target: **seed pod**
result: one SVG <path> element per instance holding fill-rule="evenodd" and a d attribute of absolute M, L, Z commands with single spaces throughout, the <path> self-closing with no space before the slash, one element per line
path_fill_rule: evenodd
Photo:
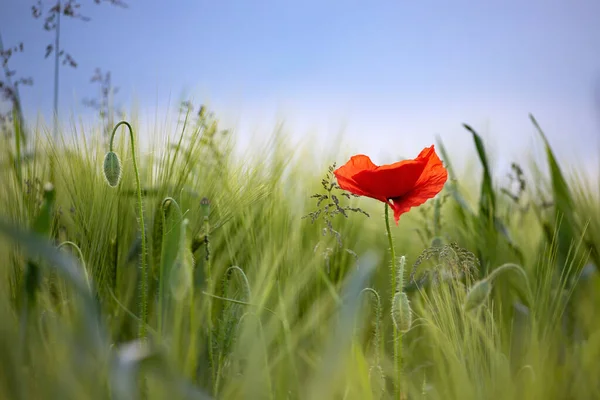
<path fill-rule="evenodd" d="M 470 289 L 468 293 L 463 307 L 465 312 L 473 310 L 484 304 L 488 298 L 490 294 L 492 289 L 492 285 L 489 279 L 483 279 L 483 280 L 476 282 Z"/>
<path fill-rule="evenodd" d="M 412 312 L 409 300 L 405 292 L 397 292 L 396 293 L 393 299 L 392 310 L 392 319 L 394 324 L 399 331 L 403 333 L 409 331 L 412 325 Z"/>
<path fill-rule="evenodd" d="M 116 187 L 120 181 L 121 175 L 121 168 L 120 161 L 117 154 L 111 151 L 109 151 L 105 156 L 103 168 L 105 177 L 108 183 L 112 187 Z"/>

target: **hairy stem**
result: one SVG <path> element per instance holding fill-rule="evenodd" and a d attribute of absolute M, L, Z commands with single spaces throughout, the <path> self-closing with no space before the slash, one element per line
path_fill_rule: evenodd
<path fill-rule="evenodd" d="M 401 353 L 402 349 L 401 336 L 395 324 L 393 324 L 393 338 L 394 360 L 395 384 L 395 397 L 400 399 L 401 373 Z M 390 270 L 391 274 L 391 303 L 393 304 L 395 292 L 403 289 L 397 287 L 397 272 L 395 267 L 396 259 L 395 250 L 389 222 L 389 204 L 385 203 L 385 220 L 391 256 Z"/>
<path fill-rule="evenodd" d="M 210 298 L 207 305 L 208 309 L 207 315 L 208 323 L 208 346 L 209 358 L 211 369 L 213 388 L 213 394 L 217 397 L 219 389 L 219 365 L 215 365 L 216 361 L 214 353 L 213 342 L 214 331 L 212 310 L 213 306 L 212 300 Z M 203 199 L 204 217 L 204 227 L 205 259 L 206 287 L 211 295 L 214 291 L 212 276 L 211 260 L 210 253 L 210 237 L 209 233 L 210 229 L 208 206 L 208 199 Z"/>
<path fill-rule="evenodd" d="M 381 300 L 379 295 L 377 291 L 372 288 L 365 288 L 360 292 L 365 294 L 370 293 L 374 300 L 372 300 L 375 304 L 375 312 L 374 337 L 375 357 L 375 365 L 381 366 L 381 359 L 384 352 L 382 346 L 383 342 L 381 339 L 381 330 L 380 326 L 381 322 Z"/>

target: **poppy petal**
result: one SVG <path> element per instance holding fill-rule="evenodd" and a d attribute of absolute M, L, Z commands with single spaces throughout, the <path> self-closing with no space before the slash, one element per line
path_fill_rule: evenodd
<path fill-rule="evenodd" d="M 352 157 L 346 164 L 334 171 L 336 177 L 341 188 L 357 195 L 370 197 L 389 204 L 394 211 L 394 219 L 398 225 L 400 215 L 436 196 L 442 189 L 448 177 L 447 172 L 432 146 L 423 149 L 415 159 L 401 161 L 391 164 L 380 166 L 375 165 L 368 156 L 360 154 Z"/>
<path fill-rule="evenodd" d="M 406 160 L 399 163 L 392 169 L 388 167 L 371 170 L 361 171 L 352 178 L 362 190 L 372 194 L 371 196 L 386 202 L 388 199 L 402 196 L 409 192 L 415 185 L 427 164 L 425 160 Z"/>
<path fill-rule="evenodd" d="M 344 177 L 346 176 L 336 174 L 337 181 L 341 189 L 348 191 L 359 196 L 364 196 L 371 197 L 370 194 L 362 190 L 357 184 L 357 183 L 350 178 Z"/>
<path fill-rule="evenodd" d="M 361 154 L 352 156 L 348 162 L 342 166 L 338 168 L 335 172 L 347 177 L 350 177 L 361 171 L 368 170 L 373 170 L 378 168 L 371 160 L 368 156 Z"/>
<path fill-rule="evenodd" d="M 343 189 L 360 196 L 366 196 L 370 197 L 370 194 L 367 192 L 356 183 L 353 177 L 361 171 L 365 170 L 376 169 L 377 165 L 373 164 L 369 157 L 365 155 L 360 154 L 351 157 L 351 159 L 344 165 L 335 170 L 334 173 L 338 181 L 339 186 Z"/>
<path fill-rule="evenodd" d="M 392 199 L 394 212 L 394 219 L 398 225 L 400 215 L 410 210 L 410 208 L 418 206 L 424 203 L 429 199 L 435 197 L 443 188 L 448 178 L 448 174 L 441 161 L 435 152 L 433 146 L 422 151 L 418 158 L 427 159 L 427 163 L 421 175 L 417 180 L 414 187 L 407 193 L 403 195 Z"/>

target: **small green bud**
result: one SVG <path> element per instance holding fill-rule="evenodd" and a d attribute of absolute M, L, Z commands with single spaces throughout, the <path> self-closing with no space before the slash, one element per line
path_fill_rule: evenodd
<path fill-rule="evenodd" d="M 405 292 L 396 292 L 393 299 L 392 310 L 392 319 L 394 324 L 399 331 L 403 333 L 409 331 L 412 325 L 412 312 L 409 300 Z"/>
<path fill-rule="evenodd" d="M 463 307 L 465 312 L 473 310 L 484 304 L 488 298 L 490 294 L 492 289 L 492 285 L 489 279 L 484 279 L 477 282 L 472 286 L 467 294 L 465 302 Z"/>
<path fill-rule="evenodd" d="M 111 151 L 106 154 L 104 161 L 104 175 L 108 183 L 112 187 L 116 187 L 120 181 L 121 175 L 121 167 L 119 158 L 117 154 Z"/>

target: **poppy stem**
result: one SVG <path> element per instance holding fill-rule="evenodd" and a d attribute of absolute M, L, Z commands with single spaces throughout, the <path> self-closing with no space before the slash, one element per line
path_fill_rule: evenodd
<path fill-rule="evenodd" d="M 397 285 L 401 282 L 397 282 L 396 257 L 392 234 L 391 232 L 389 220 L 389 204 L 385 203 L 385 220 L 391 256 L 390 270 L 391 272 L 391 301 L 393 305 L 395 293 L 403 289 Z M 401 335 L 395 323 L 393 326 L 393 338 L 394 360 L 395 384 L 395 397 L 400 399 L 401 375 L 401 356 L 402 348 Z"/>
<path fill-rule="evenodd" d="M 139 296 L 140 322 L 138 332 L 138 337 L 144 339 L 146 336 L 147 314 L 148 290 L 147 252 L 146 245 L 146 236 L 143 211 L 143 203 L 141 185 L 137 162 L 136 161 L 135 144 L 135 139 L 131 125 L 126 121 L 121 121 L 114 126 L 110 140 L 109 149 L 111 154 L 113 152 L 114 140 L 117 130 L 121 125 L 125 125 L 128 129 L 130 137 L 131 145 L 132 160 L 137 189 L 137 195 L 139 222 L 141 234 L 141 254 L 140 271 Z"/>

